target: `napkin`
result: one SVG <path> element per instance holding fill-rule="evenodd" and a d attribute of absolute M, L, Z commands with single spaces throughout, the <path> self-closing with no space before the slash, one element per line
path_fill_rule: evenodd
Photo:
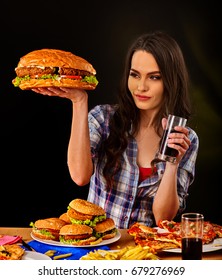
<path fill-rule="evenodd" d="M 23 238 L 20 236 L 16 236 L 4 235 L 0 235 L 0 245 L 6 245 L 13 244 L 18 242 Z"/>
<path fill-rule="evenodd" d="M 69 257 L 65 258 L 65 260 L 79 260 L 82 256 L 87 254 L 88 252 L 100 249 L 105 250 L 109 250 L 111 249 L 107 246 L 103 246 L 84 247 L 80 247 L 62 246 L 50 245 L 36 241 L 37 240 L 33 240 L 28 243 L 32 248 L 36 250 L 36 252 L 43 253 L 43 254 L 49 250 L 55 250 L 56 252 L 54 256 L 55 256 L 68 253 L 72 253 L 73 254 Z"/>

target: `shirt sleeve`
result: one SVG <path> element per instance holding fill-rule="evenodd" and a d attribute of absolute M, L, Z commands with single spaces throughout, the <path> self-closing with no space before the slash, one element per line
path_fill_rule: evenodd
<path fill-rule="evenodd" d="M 103 141 L 108 137 L 109 133 L 109 124 L 110 118 L 112 115 L 114 111 L 111 105 L 98 105 L 91 109 L 91 110 L 88 115 L 89 130 L 90 136 L 90 141 L 92 158 L 95 158 L 97 155 L 97 153 L 102 142 Z"/>
<path fill-rule="evenodd" d="M 180 203 L 180 208 L 179 212 L 181 212 L 185 209 L 186 205 L 186 199 L 188 195 L 188 190 L 189 186 L 193 183 L 195 176 L 195 169 L 197 156 L 199 148 L 199 139 L 195 131 L 190 128 L 189 129 L 189 138 L 191 142 L 191 144 L 180 163 L 178 171 L 178 192 Z"/>

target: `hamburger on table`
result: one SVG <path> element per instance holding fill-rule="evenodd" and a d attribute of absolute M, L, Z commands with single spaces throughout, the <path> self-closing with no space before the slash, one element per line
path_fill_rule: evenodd
<path fill-rule="evenodd" d="M 98 244 L 105 240 L 113 238 L 117 234 L 117 230 L 114 223 L 113 219 L 109 218 L 107 218 L 101 222 L 98 222 L 95 227 L 91 227 L 87 225 L 83 224 L 68 224 L 64 226 L 60 229 L 60 242 L 71 245 L 78 245 L 80 246 L 85 245 L 89 245 Z"/>
<path fill-rule="evenodd" d="M 103 240 L 110 239 L 116 236 L 117 230 L 113 219 L 106 217 L 106 213 L 104 209 L 98 205 L 93 203 L 86 200 L 77 198 L 73 200 L 69 203 L 67 212 L 60 215 L 59 218 L 52 218 L 40 219 L 35 222 L 30 224 L 32 227 L 32 235 L 40 239 L 44 239 L 58 241 L 64 244 L 73 245 L 77 245 L 81 246 L 86 245 L 92 245 L 101 243 Z"/>
<path fill-rule="evenodd" d="M 59 234 L 60 230 L 63 226 L 67 224 L 65 221 L 59 218 L 57 218 L 51 217 L 53 218 L 40 219 L 34 222 L 29 224 L 32 226 L 32 234 L 36 237 L 41 239 L 50 240 L 59 241 Z"/>
<path fill-rule="evenodd" d="M 113 219 L 111 218 L 107 218 L 101 222 L 97 223 L 93 230 L 95 235 L 97 239 L 102 238 L 102 240 L 105 240 L 110 239 L 116 236 L 117 232 L 117 228 L 116 227 Z"/>
<path fill-rule="evenodd" d="M 63 226 L 60 231 L 60 242 L 65 244 L 72 245 L 76 245 L 81 246 L 86 245 L 90 245 L 97 239 L 93 234 L 93 228 L 83 224 L 70 224 Z"/>
<path fill-rule="evenodd" d="M 72 224 L 83 224 L 91 227 L 95 227 L 97 223 L 102 221 L 106 219 L 106 213 L 104 209 L 98 205 L 95 204 L 83 199 L 78 199 L 78 198 L 71 201 L 68 206 L 67 214 L 70 219 Z"/>

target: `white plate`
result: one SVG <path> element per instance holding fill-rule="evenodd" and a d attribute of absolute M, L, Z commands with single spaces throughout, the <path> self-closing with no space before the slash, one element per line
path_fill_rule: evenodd
<path fill-rule="evenodd" d="M 215 239 L 214 240 L 214 241 L 208 244 L 204 244 L 203 247 L 203 253 L 208 252 L 216 251 L 222 249 L 222 238 L 217 238 Z M 181 253 L 181 248 L 175 248 L 173 249 L 166 249 L 162 251 L 165 251 L 166 252 Z"/>
<path fill-rule="evenodd" d="M 206 253 L 204 252 L 209 252 L 216 251 L 222 249 L 222 238 L 217 238 L 215 239 L 214 240 L 214 241 L 208 244 L 204 244 L 203 247 L 203 252 Z M 181 253 L 181 248 L 174 248 L 172 249 L 164 249 L 163 251 L 167 252 L 180 253 Z M 166 230 L 158 227 L 154 227 L 157 229 L 158 233 L 164 233 L 169 231 Z"/>
<path fill-rule="evenodd" d="M 22 260 L 53 260 L 50 257 L 44 254 L 36 252 L 30 251 L 25 251 L 24 256 L 23 254 Z"/>
<path fill-rule="evenodd" d="M 62 242 L 50 240 L 46 240 L 35 237 L 31 232 L 31 238 L 39 242 L 49 245 L 59 246 L 66 247 L 79 247 L 77 248 L 84 247 L 91 247 L 102 246 L 110 244 L 115 242 L 120 239 L 121 235 L 119 231 L 118 230 L 116 236 L 110 239 L 104 240 L 101 242 L 97 244 L 89 245 L 71 245 L 62 243 Z"/>

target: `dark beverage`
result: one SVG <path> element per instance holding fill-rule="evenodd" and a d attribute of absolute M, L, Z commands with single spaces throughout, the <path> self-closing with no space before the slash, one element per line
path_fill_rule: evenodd
<path fill-rule="evenodd" d="M 175 131 L 175 127 L 178 126 L 180 126 L 185 127 L 186 123 L 187 120 L 184 118 L 172 115 L 169 114 L 168 117 L 166 124 L 166 125 L 164 128 L 163 134 L 160 145 L 159 150 L 156 156 L 157 159 L 161 161 L 167 161 L 173 163 L 175 163 L 177 159 L 178 154 L 178 150 L 173 148 L 168 147 L 168 142 L 167 144 L 168 136 L 169 134 L 174 132 L 178 133 L 178 131 Z"/>
<path fill-rule="evenodd" d="M 167 139 L 169 132 L 168 134 L 168 130 L 167 129 L 164 133 L 162 140 L 161 139 L 160 149 L 159 153 L 163 155 L 166 155 L 170 157 L 176 157 L 178 154 L 178 150 L 171 148 L 167 146 Z M 171 130 L 170 133 L 176 132 L 175 130 Z M 178 134 L 178 131 L 177 132 Z"/>
<path fill-rule="evenodd" d="M 185 260 L 201 260 L 202 258 L 202 239 L 198 238 L 182 238 L 182 259 Z"/>

